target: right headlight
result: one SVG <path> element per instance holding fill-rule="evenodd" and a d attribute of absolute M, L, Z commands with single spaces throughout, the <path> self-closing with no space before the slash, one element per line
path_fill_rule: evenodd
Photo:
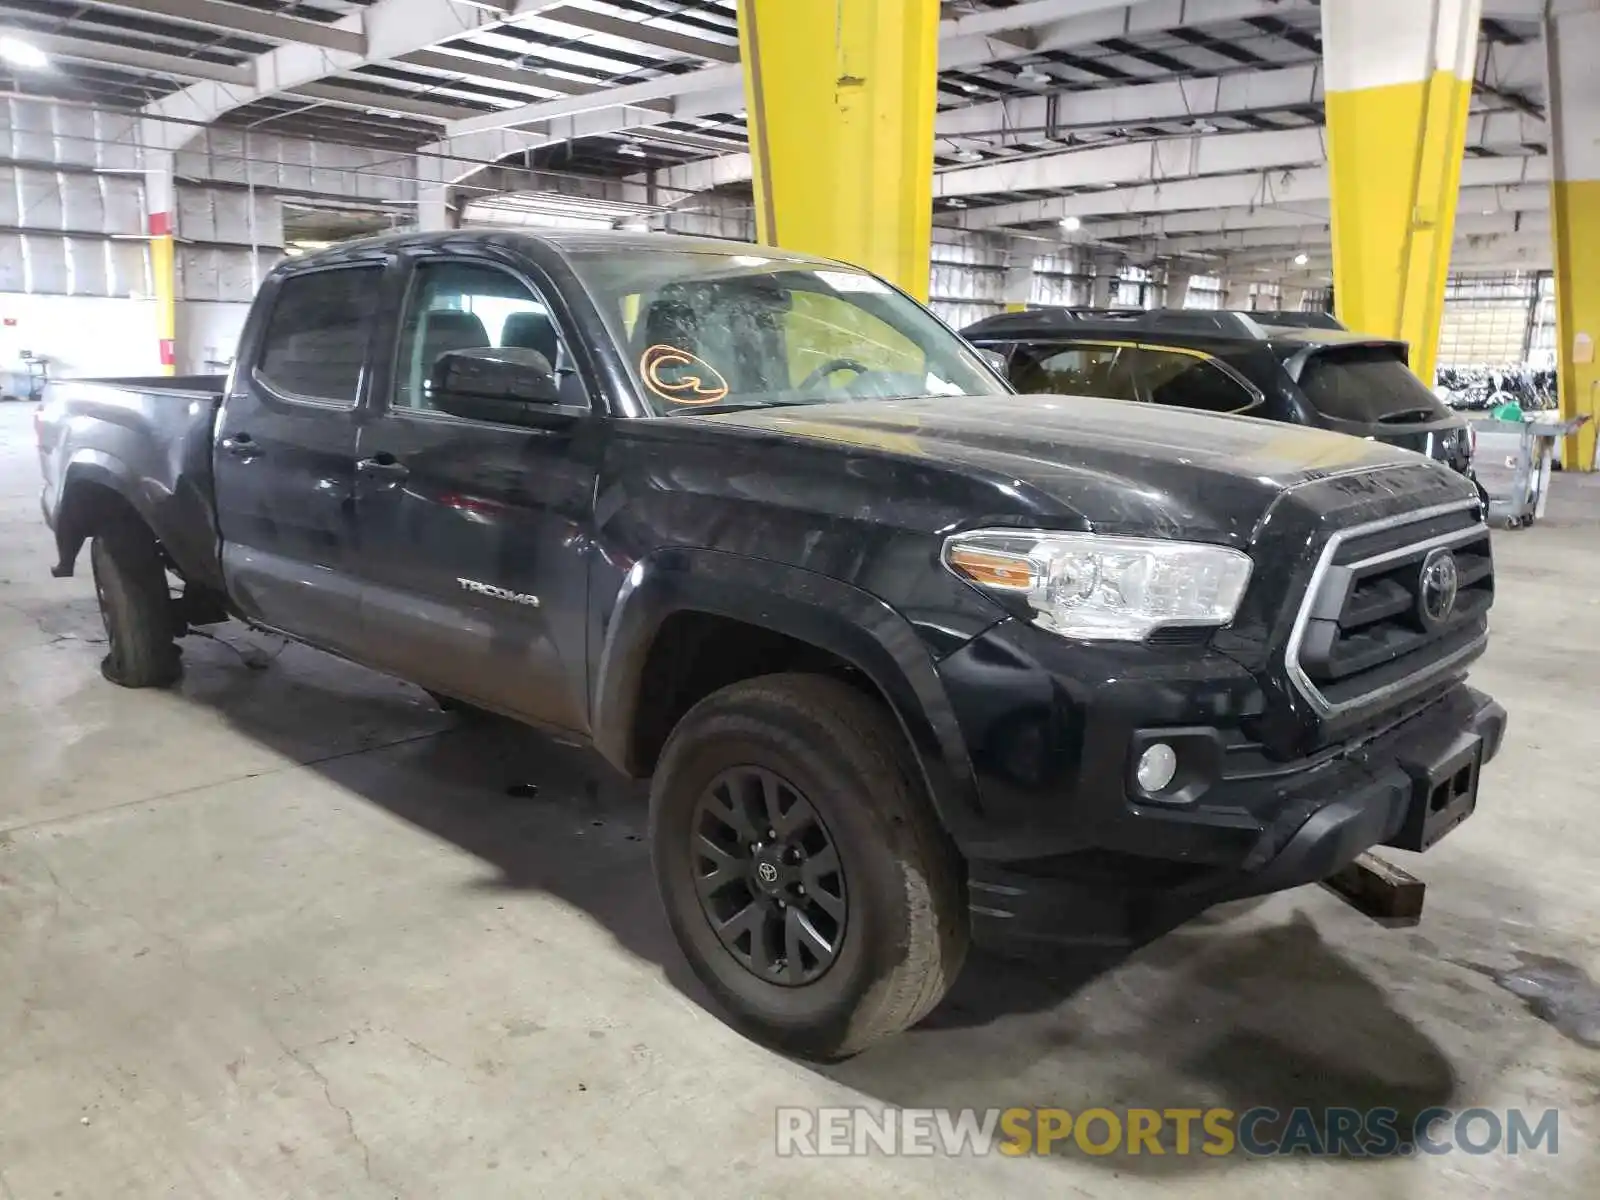
<path fill-rule="evenodd" d="M 1024 598 L 1034 615 L 1034 622 L 1063 636 L 1088 640 L 1140 641 L 1159 628 L 1174 626 L 1224 626 L 1233 619 L 1250 578 L 1252 562 L 1246 554 L 1228 547 L 1173 541 L 1051 531 L 988 529 L 953 535 L 944 542 L 943 561 L 953 573 L 984 590 Z"/>

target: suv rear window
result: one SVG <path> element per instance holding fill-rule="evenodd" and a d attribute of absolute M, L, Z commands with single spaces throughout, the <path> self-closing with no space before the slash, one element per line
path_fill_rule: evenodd
<path fill-rule="evenodd" d="M 1317 351 L 1305 364 L 1298 382 L 1301 391 L 1321 414 L 1335 420 L 1372 424 L 1410 424 L 1442 419 L 1451 411 L 1413 374 L 1396 348 L 1384 346 L 1351 346 Z"/>

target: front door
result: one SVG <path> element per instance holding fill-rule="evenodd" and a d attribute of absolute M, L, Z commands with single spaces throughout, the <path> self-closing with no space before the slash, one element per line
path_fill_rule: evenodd
<path fill-rule="evenodd" d="M 329 649 L 361 658 L 363 641 L 354 516 L 356 431 L 366 363 L 386 267 L 382 258 L 290 274 L 270 285 L 257 304 L 265 318 L 253 318 L 218 424 L 214 461 L 215 493 L 227 588 L 247 617 Z"/>
<path fill-rule="evenodd" d="M 486 261 L 421 256 L 412 266 L 392 364 L 357 438 L 357 512 L 362 538 L 363 605 L 370 635 L 385 668 L 432 690 L 545 724 L 587 733 L 587 550 L 601 421 L 596 420 L 558 317 L 533 281 Z M 503 424 L 440 412 L 426 385 L 434 362 L 443 353 L 487 346 L 513 347 L 542 354 L 561 381 L 561 403 L 528 404 L 523 423 Z"/>

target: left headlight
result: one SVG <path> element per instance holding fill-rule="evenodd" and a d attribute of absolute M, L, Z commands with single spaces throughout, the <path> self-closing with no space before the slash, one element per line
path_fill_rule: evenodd
<path fill-rule="evenodd" d="M 1152 539 L 1115 537 L 1084 533 L 991 529 L 953 535 L 943 544 L 943 562 L 956 575 L 987 591 L 1023 597 L 1033 612 L 1035 623 L 1067 637 L 1089 640 L 1139 641 L 1166 626 L 1224 626 L 1232 620 L 1248 584 L 1252 564 L 1248 555 L 1228 547 Z"/>

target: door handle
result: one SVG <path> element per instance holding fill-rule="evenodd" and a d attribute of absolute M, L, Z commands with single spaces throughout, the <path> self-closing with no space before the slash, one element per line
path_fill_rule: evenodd
<path fill-rule="evenodd" d="M 373 480 L 393 485 L 403 482 L 409 475 L 409 469 L 392 455 L 385 452 L 357 462 L 356 467 L 359 474 Z"/>
<path fill-rule="evenodd" d="M 232 456 L 243 461 L 249 461 L 260 456 L 262 452 L 261 448 L 256 444 L 248 433 L 240 433 L 223 439 L 221 444 L 223 449 Z"/>

